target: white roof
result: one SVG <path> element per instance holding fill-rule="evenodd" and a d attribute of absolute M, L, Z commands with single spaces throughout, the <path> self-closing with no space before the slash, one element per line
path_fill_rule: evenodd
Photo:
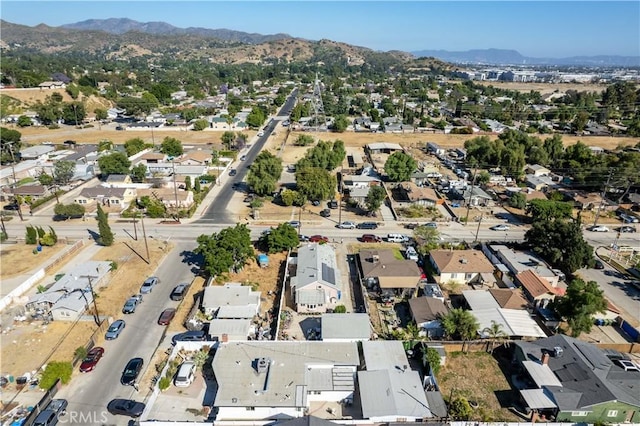
<path fill-rule="evenodd" d="M 323 314 L 321 317 L 321 332 L 323 340 L 343 339 L 347 339 L 356 341 L 361 340 L 369 340 L 371 333 L 371 328 L 368 314 L 364 313 L 340 313 L 336 314 Z"/>
<path fill-rule="evenodd" d="M 392 368 L 401 367 L 408 364 L 408 362 L 404 348 L 400 341 L 371 341 L 367 342 L 362 342 L 362 347 L 365 364 L 368 371 Z"/>
<path fill-rule="evenodd" d="M 252 305 L 234 306 L 221 306 L 216 314 L 216 318 L 221 319 L 250 319 L 254 317 L 257 313 L 257 305 L 251 304 Z"/>
<path fill-rule="evenodd" d="M 334 288 L 340 288 L 340 272 L 337 266 L 335 251 L 329 244 L 323 244 L 311 243 L 298 248 L 297 267 L 296 275 L 291 280 L 292 286 L 296 292 L 309 286 L 315 287 L 316 284 L 322 284 Z"/>
<path fill-rule="evenodd" d="M 227 407 L 303 407 L 307 405 L 307 390 L 343 390 L 350 380 L 353 384 L 356 369 L 359 364 L 357 344 L 353 342 L 287 341 L 250 341 L 223 343 L 218 347 L 212 365 L 218 385 L 214 406 Z M 268 373 L 258 373 L 255 367 L 258 358 L 268 358 Z M 329 371 L 334 380 L 327 384 L 326 378 Z M 345 376 L 345 367 L 350 367 L 350 378 Z M 328 385 L 331 389 L 316 389 Z M 315 369 L 327 370 L 316 373 Z"/>
<path fill-rule="evenodd" d="M 55 147 L 48 145 L 38 145 L 30 147 L 20 150 L 20 155 L 23 157 L 37 157 L 50 152 L 55 151 Z"/>
<path fill-rule="evenodd" d="M 507 309 L 499 308 L 490 308 L 486 309 L 473 310 L 472 312 L 480 324 L 479 328 L 481 336 L 483 329 L 491 327 L 493 321 L 502 325 L 502 329 L 508 336 L 529 337 L 536 337 L 543 338 L 547 336 L 529 314 L 526 310 Z"/>
<path fill-rule="evenodd" d="M 549 365 L 544 365 L 534 361 L 527 360 L 522 362 L 523 365 L 527 371 L 530 376 L 534 381 L 538 387 L 549 386 L 554 386 L 563 387 L 562 383 L 548 366 Z"/>
<path fill-rule="evenodd" d="M 495 299 L 492 294 L 485 290 L 464 290 L 463 295 L 471 310 L 477 310 L 493 308 L 497 309 L 501 307 L 500 306 Z"/>
<path fill-rule="evenodd" d="M 206 310 L 215 311 L 224 306 L 240 306 L 255 305 L 259 304 L 260 298 L 260 292 L 254 292 L 250 286 L 243 286 L 239 283 L 227 283 L 221 286 L 209 286 L 205 287 L 202 301 L 202 305 Z"/>
<path fill-rule="evenodd" d="M 557 406 L 548 393 L 548 391 L 544 389 L 525 389 L 520 391 L 520 393 L 528 407 L 532 409 L 540 409 L 557 408 Z"/>
<path fill-rule="evenodd" d="M 376 143 L 371 143 L 367 145 L 367 148 L 371 150 L 379 150 L 383 149 L 396 150 L 400 150 L 404 149 L 399 144 L 393 143 L 380 142 Z"/>
<path fill-rule="evenodd" d="M 227 335 L 229 340 L 247 340 L 251 325 L 251 319 L 212 319 L 209 324 L 209 336 L 216 337 L 221 340 L 223 334 Z"/>

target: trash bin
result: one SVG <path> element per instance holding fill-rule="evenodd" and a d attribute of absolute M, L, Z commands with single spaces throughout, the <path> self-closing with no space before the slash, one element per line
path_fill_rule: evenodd
<path fill-rule="evenodd" d="M 42 251 L 42 245 L 38 245 L 37 247 L 37 251 L 40 252 Z"/>

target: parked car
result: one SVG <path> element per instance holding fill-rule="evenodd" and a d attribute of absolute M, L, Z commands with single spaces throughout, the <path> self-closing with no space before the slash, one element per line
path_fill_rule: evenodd
<path fill-rule="evenodd" d="M 240 161 L 245 161 L 246 159 L 246 155 L 242 155 L 240 158 Z"/>
<path fill-rule="evenodd" d="M 619 228 L 619 232 L 624 233 L 631 233 L 636 232 L 636 228 L 632 226 L 623 226 Z"/>
<path fill-rule="evenodd" d="M 195 378 L 195 374 L 196 366 L 194 362 L 190 361 L 186 361 L 180 366 L 174 380 L 174 385 L 177 387 L 188 387 L 192 383 Z"/>
<path fill-rule="evenodd" d="M 175 301 L 179 301 L 183 300 L 184 297 L 188 290 L 189 286 L 190 285 L 186 283 L 182 283 L 178 285 L 172 290 L 172 291 L 170 295 L 170 299 Z"/>
<path fill-rule="evenodd" d="M 237 174 L 237 170 L 235 169 L 231 169 L 229 173 L 229 176 L 235 176 Z"/>
<path fill-rule="evenodd" d="M 318 206 L 320 205 L 320 201 L 318 200 L 314 200 L 311 202 L 313 206 Z"/>
<path fill-rule="evenodd" d="M 328 209 L 324 209 L 320 211 L 320 215 L 323 217 L 330 217 L 331 215 L 331 211 Z"/>
<path fill-rule="evenodd" d="M 124 314 L 133 314 L 137 308 L 139 304 L 141 299 L 138 298 L 134 296 L 128 299 L 125 303 L 123 308 L 122 311 Z"/>
<path fill-rule="evenodd" d="M 296 220 L 293 220 L 288 222 L 288 224 L 294 228 L 300 228 L 301 224 L 300 222 Z"/>
<path fill-rule="evenodd" d="M 176 334 L 172 339 L 172 343 L 174 344 L 178 341 L 207 341 L 207 333 L 203 330 L 195 330 L 193 331 L 189 331 L 182 333 Z"/>
<path fill-rule="evenodd" d="M 404 243 L 409 242 L 409 237 L 405 235 L 401 234 L 399 234 L 391 233 L 387 235 L 386 239 L 388 242 L 399 243 Z"/>
<path fill-rule="evenodd" d="M 602 261 L 596 258 L 594 268 L 600 270 L 605 269 L 605 267 Z"/>
<path fill-rule="evenodd" d="M 88 351 L 86 356 L 83 360 L 79 368 L 79 372 L 89 372 L 94 370 L 96 365 L 102 357 L 104 353 L 104 349 L 101 347 L 95 347 Z"/>
<path fill-rule="evenodd" d="M 639 221 L 639 219 L 634 216 L 622 213 L 619 216 L 625 224 L 626 223 L 638 223 Z"/>
<path fill-rule="evenodd" d="M 355 223 L 350 221 L 344 221 L 337 225 L 338 228 L 343 229 L 355 229 L 356 227 Z"/>
<path fill-rule="evenodd" d="M 405 251 L 405 257 L 410 260 L 416 261 L 416 263 L 419 259 L 418 253 L 417 252 L 413 246 L 408 246 Z"/>
<path fill-rule="evenodd" d="M 437 223 L 433 222 L 429 222 L 424 225 L 425 227 L 430 228 L 437 229 Z"/>
<path fill-rule="evenodd" d="M 117 415 L 122 415 L 134 418 L 140 417 L 143 412 L 145 408 L 145 404 L 137 401 L 125 399 L 114 399 L 108 403 L 107 408 L 110 414 Z"/>
<path fill-rule="evenodd" d="M 120 334 L 124 329 L 126 325 L 125 321 L 120 319 L 115 321 L 109 326 L 109 327 L 106 333 L 105 334 L 105 340 L 112 340 L 118 338 Z"/>
<path fill-rule="evenodd" d="M 328 202 L 328 207 L 331 209 L 337 209 L 339 207 L 338 202 L 337 200 L 333 199 Z"/>
<path fill-rule="evenodd" d="M 373 222 L 362 222 L 357 225 L 358 230 L 359 229 L 377 229 L 378 227 L 377 223 Z"/>
<path fill-rule="evenodd" d="M 264 135 L 264 130 L 263 132 L 262 130 L 258 132 L 257 135 L 259 137 L 263 137 Z"/>
<path fill-rule="evenodd" d="M 497 225 L 495 225 L 489 228 L 492 230 L 495 231 L 506 231 L 510 229 L 509 225 L 501 224 Z"/>
<path fill-rule="evenodd" d="M 403 226 L 407 229 L 408 229 L 412 230 L 418 227 L 420 225 L 417 223 L 407 223 Z"/>
<path fill-rule="evenodd" d="M 314 235 L 310 237 L 309 238 L 309 242 L 316 243 L 328 243 L 329 239 L 327 237 L 319 235 Z"/>
<path fill-rule="evenodd" d="M 176 312 L 176 308 L 166 308 L 160 315 L 158 320 L 158 324 L 161 325 L 169 325 L 171 321 L 175 316 Z"/>
<path fill-rule="evenodd" d="M 144 362 L 142 358 L 133 358 L 128 362 L 123 371 L 121 378 L 121 384 L 126 385 L 133 385 L 138 377 L 142 369 Z"/>
<path fill-rule="evenodd" d="M 377 243 L 382 241 L 383 240 L 379 237 L 375 235 L 371 234 L 363 234 L 360 239 L 361 239 L 362 242 L 366 242 Z"/>
<path fill-rule="evenodd" d="M 592 226 L 589 230 L 593 232 L 609 232 L 609 228 L 605 226 L 600 225 L 598 226 Z"/>
<path fill-rule="evenodd" d="M 151 293 L 151 292 L 156 284 L 158 284 L 159 280 L 157 277 L 148 277 L 143 283 L 140 289 L 140 293 L 143 294 Z"/>
<path fill-rule="evenodd" d="M 304 235 L 300 235 L 299 237 L 299 241 L 302 242 L 309 242 L 310 238 L 309 236 Z"/>
<path fill-rule="evenodd" d="M 59 423 L 59 417 L 66 414 L 66 408 L 68 405 L 68 401 L 65 399 L 52 399 L 43 411 L 39 413 L 35 420 L 32 424 L 34 426 L 53 426 Z"/>

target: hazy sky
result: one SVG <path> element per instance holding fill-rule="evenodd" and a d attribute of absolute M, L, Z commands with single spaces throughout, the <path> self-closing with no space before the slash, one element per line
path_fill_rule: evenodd
<path fill-rule="evenodd" d="M 1 0 L 0 17 L 6 21 L 32 26 L 42 23 L 54 26 L 91 19 L 128 18 L 142 22 L 163 21 L 178 27 L 226 28 L 240 31 L 270 34 L 281 32 L 297 37 L 315 40 L 325 38 L 380 50 L 397 50 L 412 51 L 427 49 L 462 50 L 491 48 L 514 49 L 526 56 L 541 57 L 558 57 L 584 55 L 640 55 L 640 1 L 494 1 L 449 1 L 445 2 L 427 1 L 284 1 L 190 1 L 57 1 Z"/>

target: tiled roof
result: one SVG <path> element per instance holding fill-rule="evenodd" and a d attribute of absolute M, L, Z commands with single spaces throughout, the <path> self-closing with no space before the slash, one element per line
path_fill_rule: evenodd
<path fill-rule="evenodd" d="M 481 251 L 473 250 L 433 250 L 429 253 L 431 257 L 441 273 L 490 273 L 494 271 L 494 266 Z"/>
<path fill-rule="evenodd" d="M 553 288 L 549 284 L 546 280 L 542 279 L 538 274 L 531 270 L 526 270 L 521 272 L 516 275 L 516 278 L 532 297 L 535 298 L 548 293 L 552 294 L 556 294 Z"/>
<path fill-rule="evenodd" d="M 508 289 L 489 289 L 489 291 L 501 308 L 510 309 L 525 309 L 527 306 L 527 301 L 521 296 L 519 291 L 516 291 Z"/>

